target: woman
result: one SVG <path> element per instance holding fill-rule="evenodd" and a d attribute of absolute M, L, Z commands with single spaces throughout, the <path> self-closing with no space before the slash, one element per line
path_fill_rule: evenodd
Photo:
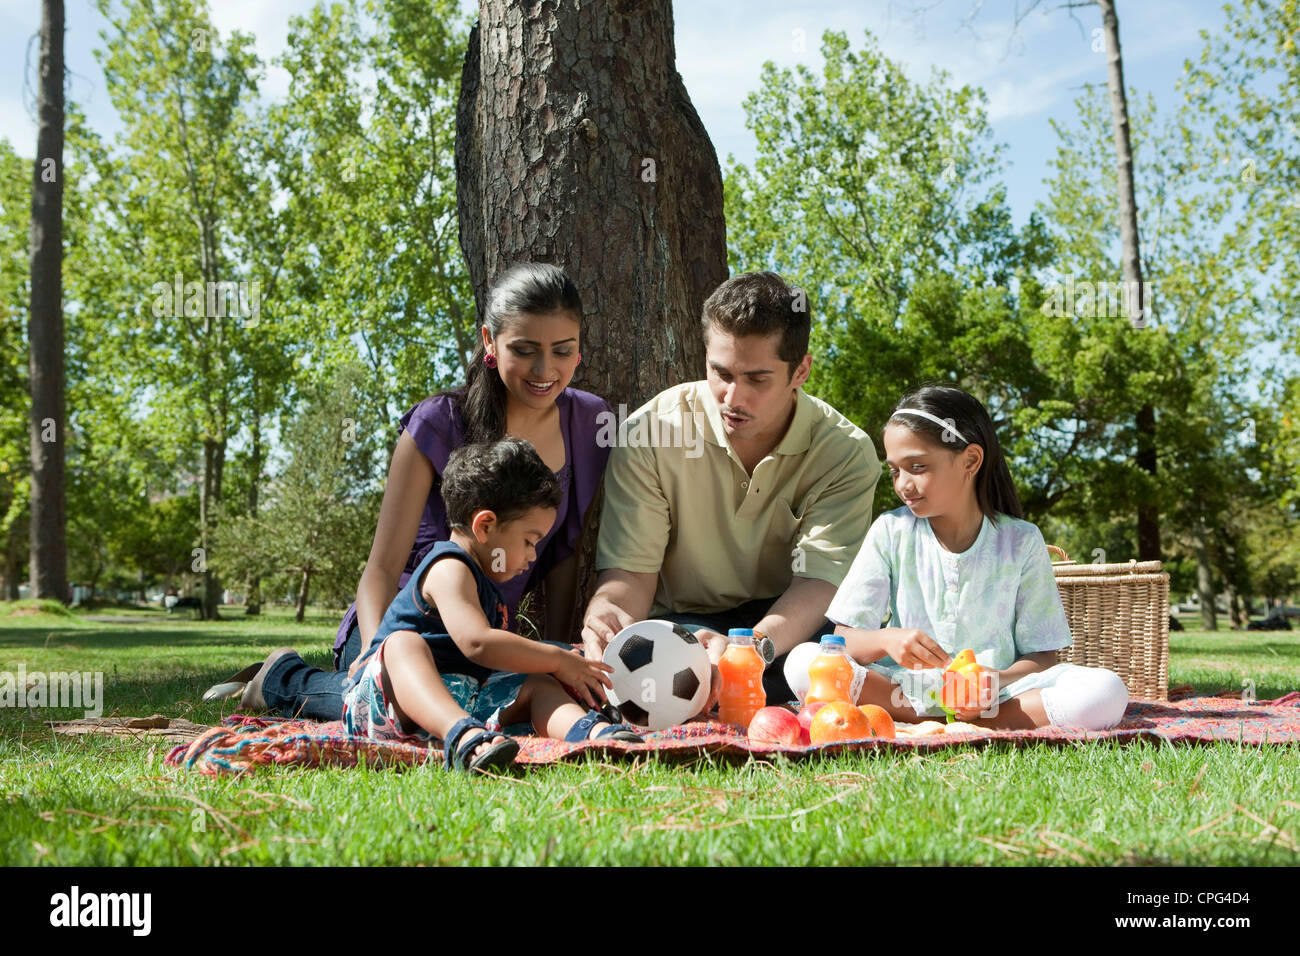
<path fill-rule="evenodd" d="M 610 450 L 595 440 L 604 415 L 612 414 L 603 398 L 567 387 L 581 359 L 578 351 L 582 306 L 577 289 L 559 267 L 525 262 L 502 274 L 488 294 L 481 336 L 469 368 L 466 386 L 426 398 L 400 418 L 401 434 L 391 462 L 373 545 L 358 586 L 357 599 L 342 620 L 334 646 L 334 672 L 309 666 L 292 648 L 278 648 L 259 664 L 208 691 L 204 698 L 233 695 L 245 679 L 240 708 L 329 721 L 342 718 L 342 697 L 350 669 L 375 634 L 388 605 L 435 542 L 449 540 L 449 527 L 437 481 L 452 451 L 464 444 L 497 440 L 508 434 L 528 439 L 555 474 L 563 493 L 555 524 L 537 548 L 538 558 L 530 572 L 501 585 L 511 630 L 518 630 L 517 608 L 525 592 L 545 580 L 547 597 L 543 636 L 566 644 L 577 588 L 575 549 L 588 511 L 596 495 Z"/>

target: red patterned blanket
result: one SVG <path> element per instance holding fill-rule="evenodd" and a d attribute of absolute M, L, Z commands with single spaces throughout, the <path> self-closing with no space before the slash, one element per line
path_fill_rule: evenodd
<path fill-rule="evenodd" d="M 546 764 L 581 758 L 586 752 L 613 759 L 652 753 L 661 758 L 693 759 L 703 754 L 736 756 L 784 754 L 793 758 L 850 751 L 905 750 L 927 752 L 959 745 L 1023 745 L 1039 743 L 1069 745 L 1098 740 L 1130 741 L 1141 739 L 1200 745 L 1220 741 L 1256 746 L 1300 742 L 1300 691 L 1275 700 L 1248 702 L 1232 697 L 1184 697 L 1166 702 L 1132 700 L 1119 726 L 1100 732 L 1070 731 L 1052 727 L 1029 731 L 998 731 L 893 739 L 871 739 L 810 747 L 786 747 L 751 742 L 720 723 L 693 723 L 649 735 L 644 744 L 599 741 L 571 744 L 545 738 L 522 737 L 518 764 Z M 210 774 L 239 773 L 261 766 L 296 766 L 411 765 L 441 760 L 441 750 L 405 744 L 376 742 L 344 735 L 341 722 L 249 718 L 236 716 L 209 730 L 191 742 L 174 747 L 165 763 Z"/>

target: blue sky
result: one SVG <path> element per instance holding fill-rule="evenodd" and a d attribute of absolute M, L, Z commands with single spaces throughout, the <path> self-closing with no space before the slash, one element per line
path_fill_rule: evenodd
<path fill-rule="evenodd" d="M 1003 175 L 1015 221 L 1020 226 L 1046 191 L 1043 183 L 1056 142 L 1048 120 L 1070 121 L 1073 100 L 1085 82 L 1106 83 L 1105 55 L 1092 49 L 1101 18 L 1094 8 L 1064 11 L 1059 0 L 1047 0 L 1012 32 L 1017 0 L 827 0 L 823 2 L 758 0 L 680 0 L 675 5 L 678 68 L 723 164 L 730 153 L 742 162 L 752 159 L 754 142 L 744 123 L 742 100 L 756 86 L 763 61 L 818 66 L 821 33 L 828 28 L 847 32 L 853 47 L 860 47 L 864 31 L 871 30 L 886 55 L 902 64 L 912 78 L 925 81 L 935 66 L 949 71 L 953 82 L 984 88 L 995 139 L 1009 145 Z M 1202 45 L 1199 30 L 1215 31 L 1223 20 L 1222 4 L 1208 0 L 1118 0 L 1126 84 L 1154 97 L 1161 108 L 1174 108 L 1174 87 L 1185 59 L 1198 57 Z M 0 135 L 29 157 L 36 147 L 31 94 L 37 48 L 32 36 L 39 31 L 39 0 L 0 0 L 0 58 L 11 64 L 0 87 Z M 91 54 L 104 23 L 89 0 L 68 0 L 66 45 L 71 97 L 83 106 L 95 128 L 107 134 L 118 129 L 101 70 Z M 283 50 L 289 17 L 310 8 L 311 0 L 212 0 L 213 21 L 223 33 L 237 28 L 254 34 L 261 57 L 268 62 Z M 287 89 L 287 74 L 270 67 L 263 92 L 277 98 Z M 477 3 L 461 2 L 467 11 Z"/>

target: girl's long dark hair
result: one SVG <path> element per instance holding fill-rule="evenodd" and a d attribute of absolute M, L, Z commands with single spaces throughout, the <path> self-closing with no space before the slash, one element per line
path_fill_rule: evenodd
<path fill-rule="evenodd" d="M 482 322 L 493 339 L 503 330 L 512 318 L 521 314 L 547 314 L 559 311 L 568 312 L 581 322 L 582 304 L 577 288 L 561 269 L 549 264 L 527 262 L 513 266 L 501 274 L 488 292 Z M 496 442 L 505 436 L 507 390 L 498 371 L 484 365 L 485 350 L 480 333 L 476 338 L 476 346 L 469 363 L 466 385 L 446 391 L 466 424 L 464 443 Z"/>
<path fill-rule="evenodd" d="M 982 404 L 971 395 L 955 387 L 927 384 L 905 395 L 897 404 L 886 425 L 900 425 L 924 437 L 935 446 L 953 452 L 959 452 L 969 444 L 979 444 L 984 450 L 983 460 L 975 479 L 975 492 L 981 512 L 995 523 L 1000 512 L 1023 520 L 1024 514 L 990 416 Z M 905 408 L 919 409 L 951 423 L 961 438 L 929 419 L 916 415 L 898 414 L 898 410 Z"/>

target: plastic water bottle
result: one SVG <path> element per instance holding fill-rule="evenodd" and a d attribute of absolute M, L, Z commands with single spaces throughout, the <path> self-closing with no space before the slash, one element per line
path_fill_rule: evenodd
<path fill-rule="evenodd" d="M 853 663 L 847 654 L 844 637 L 831 634 L 822 636 L 820 640 L 820 652 L 809 667 L 809 688 L 805 700 L 806 704 L 840 702 L 852 703 L 852 689 L 854 681 Z"/>
<path fill-rule="evenodd" d="M 764 662 L 756 646 L 752 629 L 740 628 L 728 631 L 728 646 L 718 665 L 722 680 L 718 702 L 718 715 L 721 722 L 747 729 L 755 714 L 766 705 L 766 696 L 763 685 Z"/>

